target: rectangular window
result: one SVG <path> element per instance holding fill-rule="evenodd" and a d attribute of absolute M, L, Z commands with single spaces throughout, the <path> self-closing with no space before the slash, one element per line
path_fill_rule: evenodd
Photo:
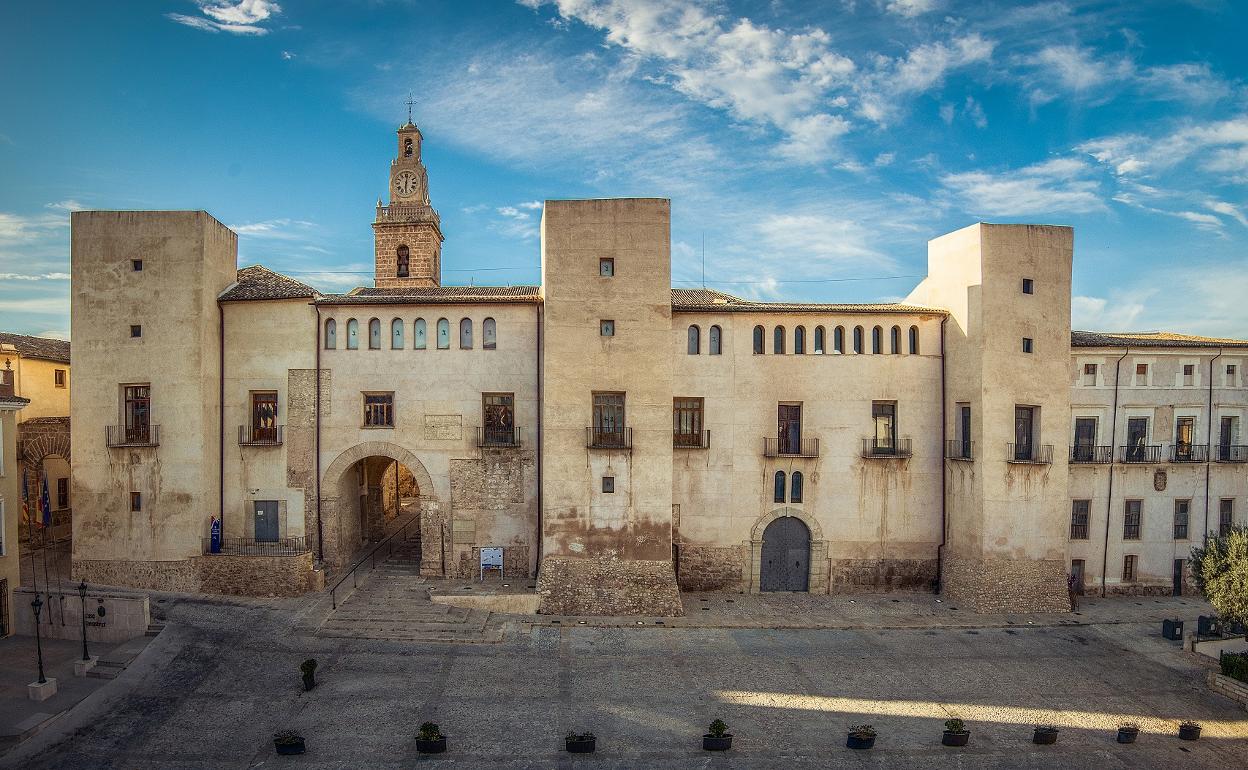
<path fill-rule="evenodd" d="M 615 275 L 614 268 L 614 258 L 600 258 L 599 263 L 599 275 L 602 277 L 612 277 Z"/>
<path fill-rule="evenodd" d="M 703 398 L 675 398 L 673 404 L 673 418 L 674 446 L 681 447 L 698 447 L 702 445 L 703 416 Z"/>
<path fill-rule="evenodd" d="M 150 386 L 146 384 L 123 386 L 123 415 L 126 443 L 148 443 L 150 436 Z"/>
<path fill-rule="evenodd" d="M 615 478 L 612 476 L 604 476 L 602 479 L 602 493 L 613 494 L 615 491 Z"/>
<path fill-rule="evenodd" d="M 1123 540 L 1136 540 L 1140 539 L 1142 512 L 1142 500 L 1126 500 L 1124 508 L 1124 519 Z"/>
<path fill-rule="evenodd" d="M 386 393 L 364 393 L 364 427 L 394 427 L 393 392 Z"/>
<path fill-rule="evenodd" d="M 1022 278 L 1022 292 L 1029 295 L 1034 293 L 1034 284 L 1033 279 L 1027 278 Z"/>
<path fill-rule="evenodd" d="M 895 452 L 897 445 L 897 428 L 896 424 L 897 410 L 896 402 L 872 402 L 873 433 L 873 452 L 883 454 Z"/>
<path fill-rule="evenodd" d="M 1188 537 L 1188 532 L 1190 508 L 1190 500 L 1176 500 L 1174 512 L 1174 540 L 1186 540 Z"/>
<path fill-rule="evenodd" d="M 278 398 L 276 390 L 251 393 L 251 420 L 252 440 L 256 442 L 276 442 L 278 431 Z"/>
<path fill-rule="evenodd" d="M 1192 460 L 1195 423 L 1195 417 L 1179 417 L 1176 422 L 1175 445 L 1175 459 L 1181 461 L 1188 461 Z"/>
<path fill-rule="evenodd" d="M 63 369 L 56 369 L 54 372 L 54 385 L 58 388 L 66 388 L 67 372 Z"/>
<path fill-rule="evenodd" d="M 516 443 L 514 419 L 514 393 L 487 393 L 482 395 L 484 443 L 488 445 L 512 445 Z"/>
<path fill-rule="evenodd" d="M 1225 536 L 1229 533 L 1234 523 L 1233 518 L 1234 500 L 1230 498 L 1224 498 L 1220 500 L 1219 513 L 1219 536 Z"/>
<path fill-rule="evenodd" d="M 57 488 L 57 508 L 61 510 L 65 509 L 69 507 L 69 498 L 68 483 L 69 479 L 65 478 L 58 478 L 56 486 Z"/>
<path fill-rule="evenodd" d="M 1093 462 L 1095 458 L 1095 452 L 1097 425 L 1097 419 L 1093 417 L 1078 417 L 1075 421 L 1074 443 L 1072 450 L 1072 459 L 1076 462 Z"/>
<path fill-rule="evenodd" d="M 613 337 L 614 335 L 615 325 L 614 320 L 600 320 L 600 336 L 607 337 Z"/>
<path fill-rule="evenodd" d="M 1023 338 L 1022 343 L 1022 351 L 1029 354 L 1033 352 L 1033 342 L 1032 338 Z"/>
<path fill-rule="evenodd" d="M 592 396 L 592 410 L 593 428 L 592 443 L 596 446 L 623 446 L 625 435 L 625 394 L 616 392 L 595 392 Z"/>
<path fill-rule="evenodd" d="M 1134 582 L 1136 578 L 1136 567 L 1137 555 L 1124 555 L 1122 578 L 1123 582 Z"/>
<path fill-rule="evenodd" d="M 133 490 L 130 494 L 130 510 L 133 512 L 137 512 L 141 511 L 142 507 L 141 493 Z"/>
<path fill-rule="evenodd" d="M 1075 540 L 1088 540 L 1088 530 L 1090 506 L 1090 500 L 1074 500 L 1072 503 L 1072 515 L 1071 522 L 1070 539 Z"/>
<path fill-rule="evenodd" d="M 132 271 L 137 272 L 142 271 L 144 267 L 143 259 L 132 259 L 131 262 L 132 267 Z"/>
<path fill-rule="evenodd" d="M 966 404 L 958 404 L 958 442 L 955 448 L 955 457 L 972 458 L 972 445 L 971 406 Z"/>
<path fill-rule="evenodd" d="M 1148 417 L 1130 417 L 1127 424 L 1126 462 L 1146 462 L 1148 453 Z"/>
<path fill-rule="evenodd" d="M 1191 364 L 1186 364 L 1182 366 L 1183 382 L 1183 386 L 1192 386 L 1194 383 L 1194 374 L 1195 366 Z"/>
<path fill-rule="evenodd" d="M 1097 364 L 1093 363 L 1089 363 L 1084 365 L 1085 384 L 1095 384 L 1097 371 Z"/>
<path fill-rule="evenodd" d="M 0 499 L 0 557 L 7 556 L 7 544 L 5 538 L 5 533 L 7 530 L 6 514 L 4 500 Z M 7 605 L 1 602 L 7 602 L 7 581 L 0 579 L 0 597 L 5 597 L 0 602 L 0 621 L 7 621 Z M 0 626 L 5 633 L 9 632 L 7 622 L 2 622 Z"/>
<path fill-rule="evenodd" d="M 797 455 L 801 453 L 801 404 L 779 404 L 777 412 L 777 426 L 778 448 L 779 454 Z"/>
<path fill-rule="evenodd" d="M 142 329 L 141 325 L 130 325 L 130 338 L 141 338 L 142 334 Z"/>
<path fill-rule="evenodd" d="M 1228 378 L 1233 378 L 1237 371 L 1237 366 L 1234 364 L 1228 364 L 1226 367 L 1226 374 Z"/>
<path fill-rule="evenodd" d="M 1015 406 L 1015 432 L 1014 461 L 1030 461 L 1034 459 L 1034 429 L 1036 408 L 1029 406 Z"/>
<path fill-rule="evenodd" d="M 1147 385 L 1148 374 L 1149 368 L 1147 363 L 1137 363 L 1135 369 L 1135 380 L 1134 384 L 1137 386 L 1143 386 Z"/>

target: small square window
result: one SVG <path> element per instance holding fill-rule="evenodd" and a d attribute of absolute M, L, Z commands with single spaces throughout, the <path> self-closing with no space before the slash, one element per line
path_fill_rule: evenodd
<path fill-rule="evenodd" d="M 142 271 L 144 266 L 142 259 L 132 259 L 131 262 L 132 267 L 132 271 L 137 272 Z"/>
<path fill-rule="evenodd" d="M 142 338 L 142 329 L 141 325 L 130 325 L 130 338 Z"/>
<path fill-rule="evenodd" d="M 609 337 L 614 337 L 615 325 L 613 320 L 600 320 L 600 336 Z"/>
<path fill-rule="evenodd" d="M 1135 372 L 1137 376 L 1147 376 L 1148 372 L 1148 364 L 1140 363 L 1136 365 Z"/>
<path fill-rule="evenodd" d="M 1097 371 L 1097 365 L 1090 363 L 1084 365 L 1084 374 L 1086 375 L 1095 376 Z"/>
<path fill-rule="evenodd" d="M 56 369 L 54 372 L 54 385 L 58 388 L 66 388 L 66 370 L 62 369 Z"/>
<path fill-rule="evenodd" d="M 1033 352 L 1033 342 L 1032 338 L 1023 338 L 1022 343 L 1022 351 L 1029 354 Z"/>
<path fill-rule="evenodd" d="M 1235 376 L 1237 369 L 1236 364 L 1228 364 L 1226 367 L 1226 375 L 1231 377 Z"/>
<path fill-rule="evenodd" d="M 1194 365 L 1188 364 L 1183 366 L 1183 376 L 1193 376 L 1194 372 Z"/>
<path fill-rule="evenodd" d="M 615 478 L 612 476 L 604 476 L 602 479 L 602 493 L 615 493 Z"/>
<path fill-rule="evenodd" d="M 141 493 L 136 491 L 130 492 L 130 510 L 133 512 L 137 512 L 141 511 Z"/>
<path fill-rule="evenodd" d="M 612 277 L 615 275 L 614 268 L 614 258 L 600 258 L 599 263 L 599 272 L 601 277 Z"/>
<path fill-rule="evenodd" d="M 1025 294 L 1034 294 L 1034 284 L 1032 279 L 1028 278 L 1024 278 L 1022 281 L 1022 292 Z"/>

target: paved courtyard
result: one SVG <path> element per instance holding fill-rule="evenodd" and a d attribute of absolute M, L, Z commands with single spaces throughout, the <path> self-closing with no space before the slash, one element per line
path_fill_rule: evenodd
<path fill-rule="evenodd" d="M 1201 661 L 1159 637 L 1155 623 L 1099 622 L 1093 625 L 989 627 L 842 628 L 605 627 L 509 623 L 503 643 L 446 644 L 329 638 L 303 632 L 318 605 L 310 599 L 259 601 L 196 600 L 170 597 L 152 605 L 169 623 L 138 661 L 46 730 L 0 758 L 0 766 L 31 768 L 409 767 L 415 762 L 515 768 L 762 767 L 886 766 L 891 767 L 1243 767 L 1248 760 L 1248 713 L 1206 689 Z M 411 737 L 423 720 L 437 721 L 450 737 L 450 752 L 439 759 L 418 757 Z M 716 716 L 727 721 L 736 737 L 732 753 L 717 757 L 700 752 L 699 736 Z M 269 735 L 285 727 L 300 730 L 308 738 L 309 752 L 298 759 L 274 755 Z M 561 737 L 571 730 L 591 730 L 599 736 L 599 753 L 581 760 L 561 752 Z M 864 754 L 843 748 L 846 726 L 871 722 L 880 733 L 876 749 Z M 942 721 L 953 714 L 966 720 L 973 732 L 969 748 L 940 747 Z M 1030 724 L 1050 722 L 1063 728 L 1056 747 L 1030 745 Z M 297 665 L 308 656 L 320 660 L 318 688 L 302 693 Z M 1112 731 L 1125 718 L 1142 724 L 1136 745 L 1118 746 Z M 1193 743 L 1174 738 L 1177 719 L 1202 721 L 1205 737 Z M 1130 609 L 1122 600 L 1100 611 L 1111 617 Z M 888 596 L 858 601 L 893 605 Z"/>

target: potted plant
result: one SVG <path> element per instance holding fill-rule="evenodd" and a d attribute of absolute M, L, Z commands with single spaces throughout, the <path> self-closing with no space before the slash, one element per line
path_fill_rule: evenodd
<path fill-rule="evenodd" d="M 1184 740 L 1195 740 L 1199 739 L 1201 732 L 1201 725 L 1195 721 L 1185 720 L 1179 724 L 1179 737 Z"/>
<path fill-rule="evenodd" d="M 865 750 L 873 747 L 877 733 L 871 725 L 864 724 L 852 726 L 849 731 L 846 746 L 851 749 L 856 749 Z"/>
<path fill-rule="evenodd" d="M 317 661 L 314 659 L 307 659 L 301 664 L 300 669 L 302 673 L 302 678 L 305 691 L 310 691 L 315 685 L 315 671 L 317 667 Z"/>
<path fill-rule="evenodd" d="M 942 739 L 942 745 L 957 747 L 966 746 L 969 740 L 970 732 L 966 730 L 964 721 L 958 718 L 952 718 L 944 722 L 945 728 Z"/>
<path fill-rule="evenodd" d="M 1139 728 L 1137 724 L 1128 722 L 1119 725 L 1116 739 L 1119 744 L 1127 744 L 1134 743 L 1139 733 Z"/>
<path fill-rule="evenodd" d="M 289 730 L 274 733 L 273 738 L 276 753 L 280 755 L 295 755 L 304 753 L 306 747 L 304 737 L 297 732 Z"/>
<path fill-rule="evenodd" d="M 732 734 L 727 732 L 727 725 L 721 719 L 716 719 L 709 726 L 709 732 L 703 736 L 703 749 L 709 751 L 725 751 L 730 749 L 733 737 Z"/>
<path fill-rule="evenodd" d="M 1048 745 L 1055 744 L 1057 740 L 1059 730 L 1056 726 L 1048 725 L 1038 725 L 1034 728 L 1033 739 L 1033 743 L 1040 745 Z"/>
<path fill-rule="evenodd" d="M 415 739 L 417 749 L 419 753 L 428 754 L 444 753 L 446 749 L 446 737 L 441 733 L 438 724 L 430 722 L 421 723 L 419 731 Z"/>
<path fill-rule="evenodd" d="M 595 751 L 596 745 L 596 736 L 591 732 L 577 733 L 573 732 L 569 732 L 565 738 L 565 748 L 568 753 L 591 753 Z"/>

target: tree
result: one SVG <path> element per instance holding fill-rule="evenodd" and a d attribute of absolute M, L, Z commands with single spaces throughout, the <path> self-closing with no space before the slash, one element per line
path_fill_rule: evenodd
<path fill-rule="evenodd" d="M 1218 612 L 1220 619 L 1248 624 L 1248 527 L 1235 527 L 1224 535 L 1209 539 L 1203 547 L 1195 547 L 1192 551 L 1192 571 L 1197 587 Z"/>

